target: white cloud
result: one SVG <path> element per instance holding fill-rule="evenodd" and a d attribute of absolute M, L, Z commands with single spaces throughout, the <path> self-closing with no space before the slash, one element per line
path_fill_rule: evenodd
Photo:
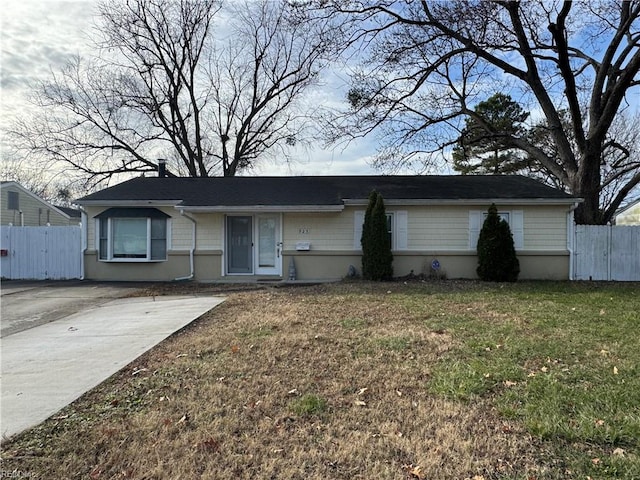
<path fill-rule="evenodd" d="M 28 107 L 26 101 L 30 87 L 35 82 L 48 78 L 51 72 L 62 66 L 74 55 L 87 51 L 88 33 L 93 23 L 94 1 L 82 0 L 65 1 L 61 0 L 4 0 L 2 8 L 3 12 L 0 28 L 1 33 L 0 80 L 2 87 L 2 95 L 0 99 L 3 119 L 17 111 L 21 111 Z"/>
<path fill-rule="evenodd" d="M 0 84 L 2 91 L 0 98 L 0 127 L 6 127 L 14 114 L 27 111 L 30 107 L 27 100 L 33 83 L 50 78 L 51 72 L 57 70 L 75 55 L 85 56 L 93 51 L 89 48 L 97 2 L 94 0 L 3 0 L 0 28 L 1 41 L 0 48 Z M 254 175 L 321 175 L 378 174 L 369 164 L 376 150 L 372 141 L 362 139 L 353 142 L 344 148 L 316 148 L 294 151 L 292 157 L 296 159 L 289 164 L 278 161 L 265 161 L 248 174 Z M 306 101 L 313 105 L 321 105 L 325 108 L 335 108 L 341 105 L 348 89 L 348 74 L 331 70 L 322 80 L 321 84 L 309 91 Z M 217 22 L 219 31 L 224 31 L 224 17 L 218 17 Z"/>
<path fill-rule="evenodd" d="M 256 166 L 250 175 L 280 176 L 323 175 L 371 175 L 380 173 L 371 167 L 371 161 L 375 152 L 371 143 L 365 140 L 359 140 L 353 142 L 345 148 L 333 148 L 297 149 L 292 156 L 295 160 L 290 163 L 283 163 L 279 161 L 272 161 L 266 160 Z"/>

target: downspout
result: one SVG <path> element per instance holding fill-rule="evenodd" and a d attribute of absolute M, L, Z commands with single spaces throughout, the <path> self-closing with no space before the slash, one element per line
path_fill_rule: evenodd
<path fill-rule="evenodd" d="M 569 273 L 569 280 L 571 281 L 575 280 L 575 230 L 574 211 L 579 207 L 579 202 L 575 202 L 572 206 L 568 212 L 567 217 L 567 248 L 569 252 L 570 256 Z"/>
<path fill-rule="evenodd" d="M 88 221 L 86 212 L 81 206 L 81 265 L 81 269 L 80 280 L 85 280 L 85 254 L 87 249 L 87 245 L 88 231 L 87 233 L 88 225 Z"/>
<path fill-rule="evenodd" d="M 185 214 L 184 210 L 180 210 L 180 215 L 186 218 L 192 222 L 192 246 L 190 250 L 190 274 L 187 276 L 175 278 L 174 281 L 193 280 L 195 273 L 194 261 L 194 257 L 196 246 L 196 227 L 197 223 L 195 219 L 186 214 Z"/>

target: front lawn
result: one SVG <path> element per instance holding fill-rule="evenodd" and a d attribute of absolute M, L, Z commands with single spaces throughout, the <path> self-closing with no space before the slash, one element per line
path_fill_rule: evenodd
<path fill-rule="evenodd" d="M 3 445 L 1 472 L 20 471 L 23 477 L 49 479 L 224 479 L 572 479 L 640 479 L 640 285 L 524 282 L 511 285 L 448 281 L 444 282 L 345 283 L 308 287 L 275 287 L 231 293 L 224 304 L 159 346 L 43 424 Z M 216 287 L 197 286 L 201 294 Z"/>

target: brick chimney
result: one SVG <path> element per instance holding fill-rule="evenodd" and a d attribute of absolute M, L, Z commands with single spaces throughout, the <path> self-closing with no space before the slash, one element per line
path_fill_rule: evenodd
<path fill-rule="evenodd" d="M 158 159 L 158 169 L 157 167 L 158 173 L 158 177 L 161 178 L 165 178 L 166 176 L 166 159 Z"/>

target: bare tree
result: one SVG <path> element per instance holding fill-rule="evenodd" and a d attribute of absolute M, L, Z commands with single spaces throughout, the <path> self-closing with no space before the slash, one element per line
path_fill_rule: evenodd
<path fill-rule="evenodd" d="M 297 4 L 265 0 L 243 3 L 233 2 L 228 10 L 221 10 L 220 0 L 111 0 L 100 3 L 96 42 L 100 55 L 92 60 L 78 59 L 53 75 L 51 80 L 40 85 L 33 97 L 41 115 L 20 121 L 13 133 L 29 154 L 71 165 L 95 183 L 126 173 L 155 171 L 157 158 L 167 158 L 169 174 L 190 176 L 233 175 L 248 168 L 274 148 L 284 150 L 303 134 L 306 118 L 299 103 L 306 88 L 314 83 L 329 54 L 330 36 L 327 21 L 311 23 Z M 227 20 L 225 29 L 215 28 L 216 17 Z"/>
<path fill-rule="evenodd" d="M 76 178 L 65 171 L 59 171 L 53 174 L 42 174 L 46 170 L 46 165 L 29 162 L 25 162 L 23 158 L 8 149 L 3 149 L 3 157 L 0 163 L 0 178 L 4 181 L 15 181 L 33 193 L 55 205 L 70 206 L 73 199 L 88 193 L 82 181 L 78 182 Z"/>
<path fill-rule="evenodd" d="M 636 0 L 563 2 L 471 1 L 433 2 L 421 1 L 337 2 L 332 6 L 323 5 L 322 13 L 341 17 L 353 27 L 352 46 L 368 53 L 349 95 L 351 109 L 338 125 L 337 135 L 359 136 L 381 130 L 386 139 L 382 149 L 381 164 L 391 169 L 413 163 L 424 166 L 451 148 L 462 129 L 467 116 L 475 117 L 473 106 L 495 91 L 508 92 L 529 111 L 541 112 L 557 156 L 551 156 L 524 136 L 487 131 L 488 135 L 497 135 L 510 147 L 522 150 L 583 201 L 575 215 L 579 223 L 599 223 L 608 221 L 629 192 L 640 183 L 640 172 L 633 162 L 604 214 L 599 210 L 599 199 L 604 183 L 600 166 L 605 149 L 616 149 L 624 154 L 626 147 L 611 136 L 611 124 L 624 108 L 631 93 L 639 84 L 640 56 L 640 2 Z M 561 111 L 567 111 L 570 119 L 568 126 L 562 123 Z"/>
<path fill-rule="evenodd" d="M 216 51 L 209 70 L 209 77 L 212 88 L 210 99 L 213 105 L 211 122 L 220 146 L 212 155 L 222 165 L 224 176 L 234 176 L 238 170 L 250 168 L 254 161 L 268 153 L 287 157 L 287 148 L 303 140 L 311 117 L 309 108 L 301 108 L 300 101 L 306 88 L 316 82 L 319 72 L 335 54 L 338 45 L 330 21 L 312 22 L 295 3 L 265 1 L 234 9 L 233 35 L 222 49 Z"/>

